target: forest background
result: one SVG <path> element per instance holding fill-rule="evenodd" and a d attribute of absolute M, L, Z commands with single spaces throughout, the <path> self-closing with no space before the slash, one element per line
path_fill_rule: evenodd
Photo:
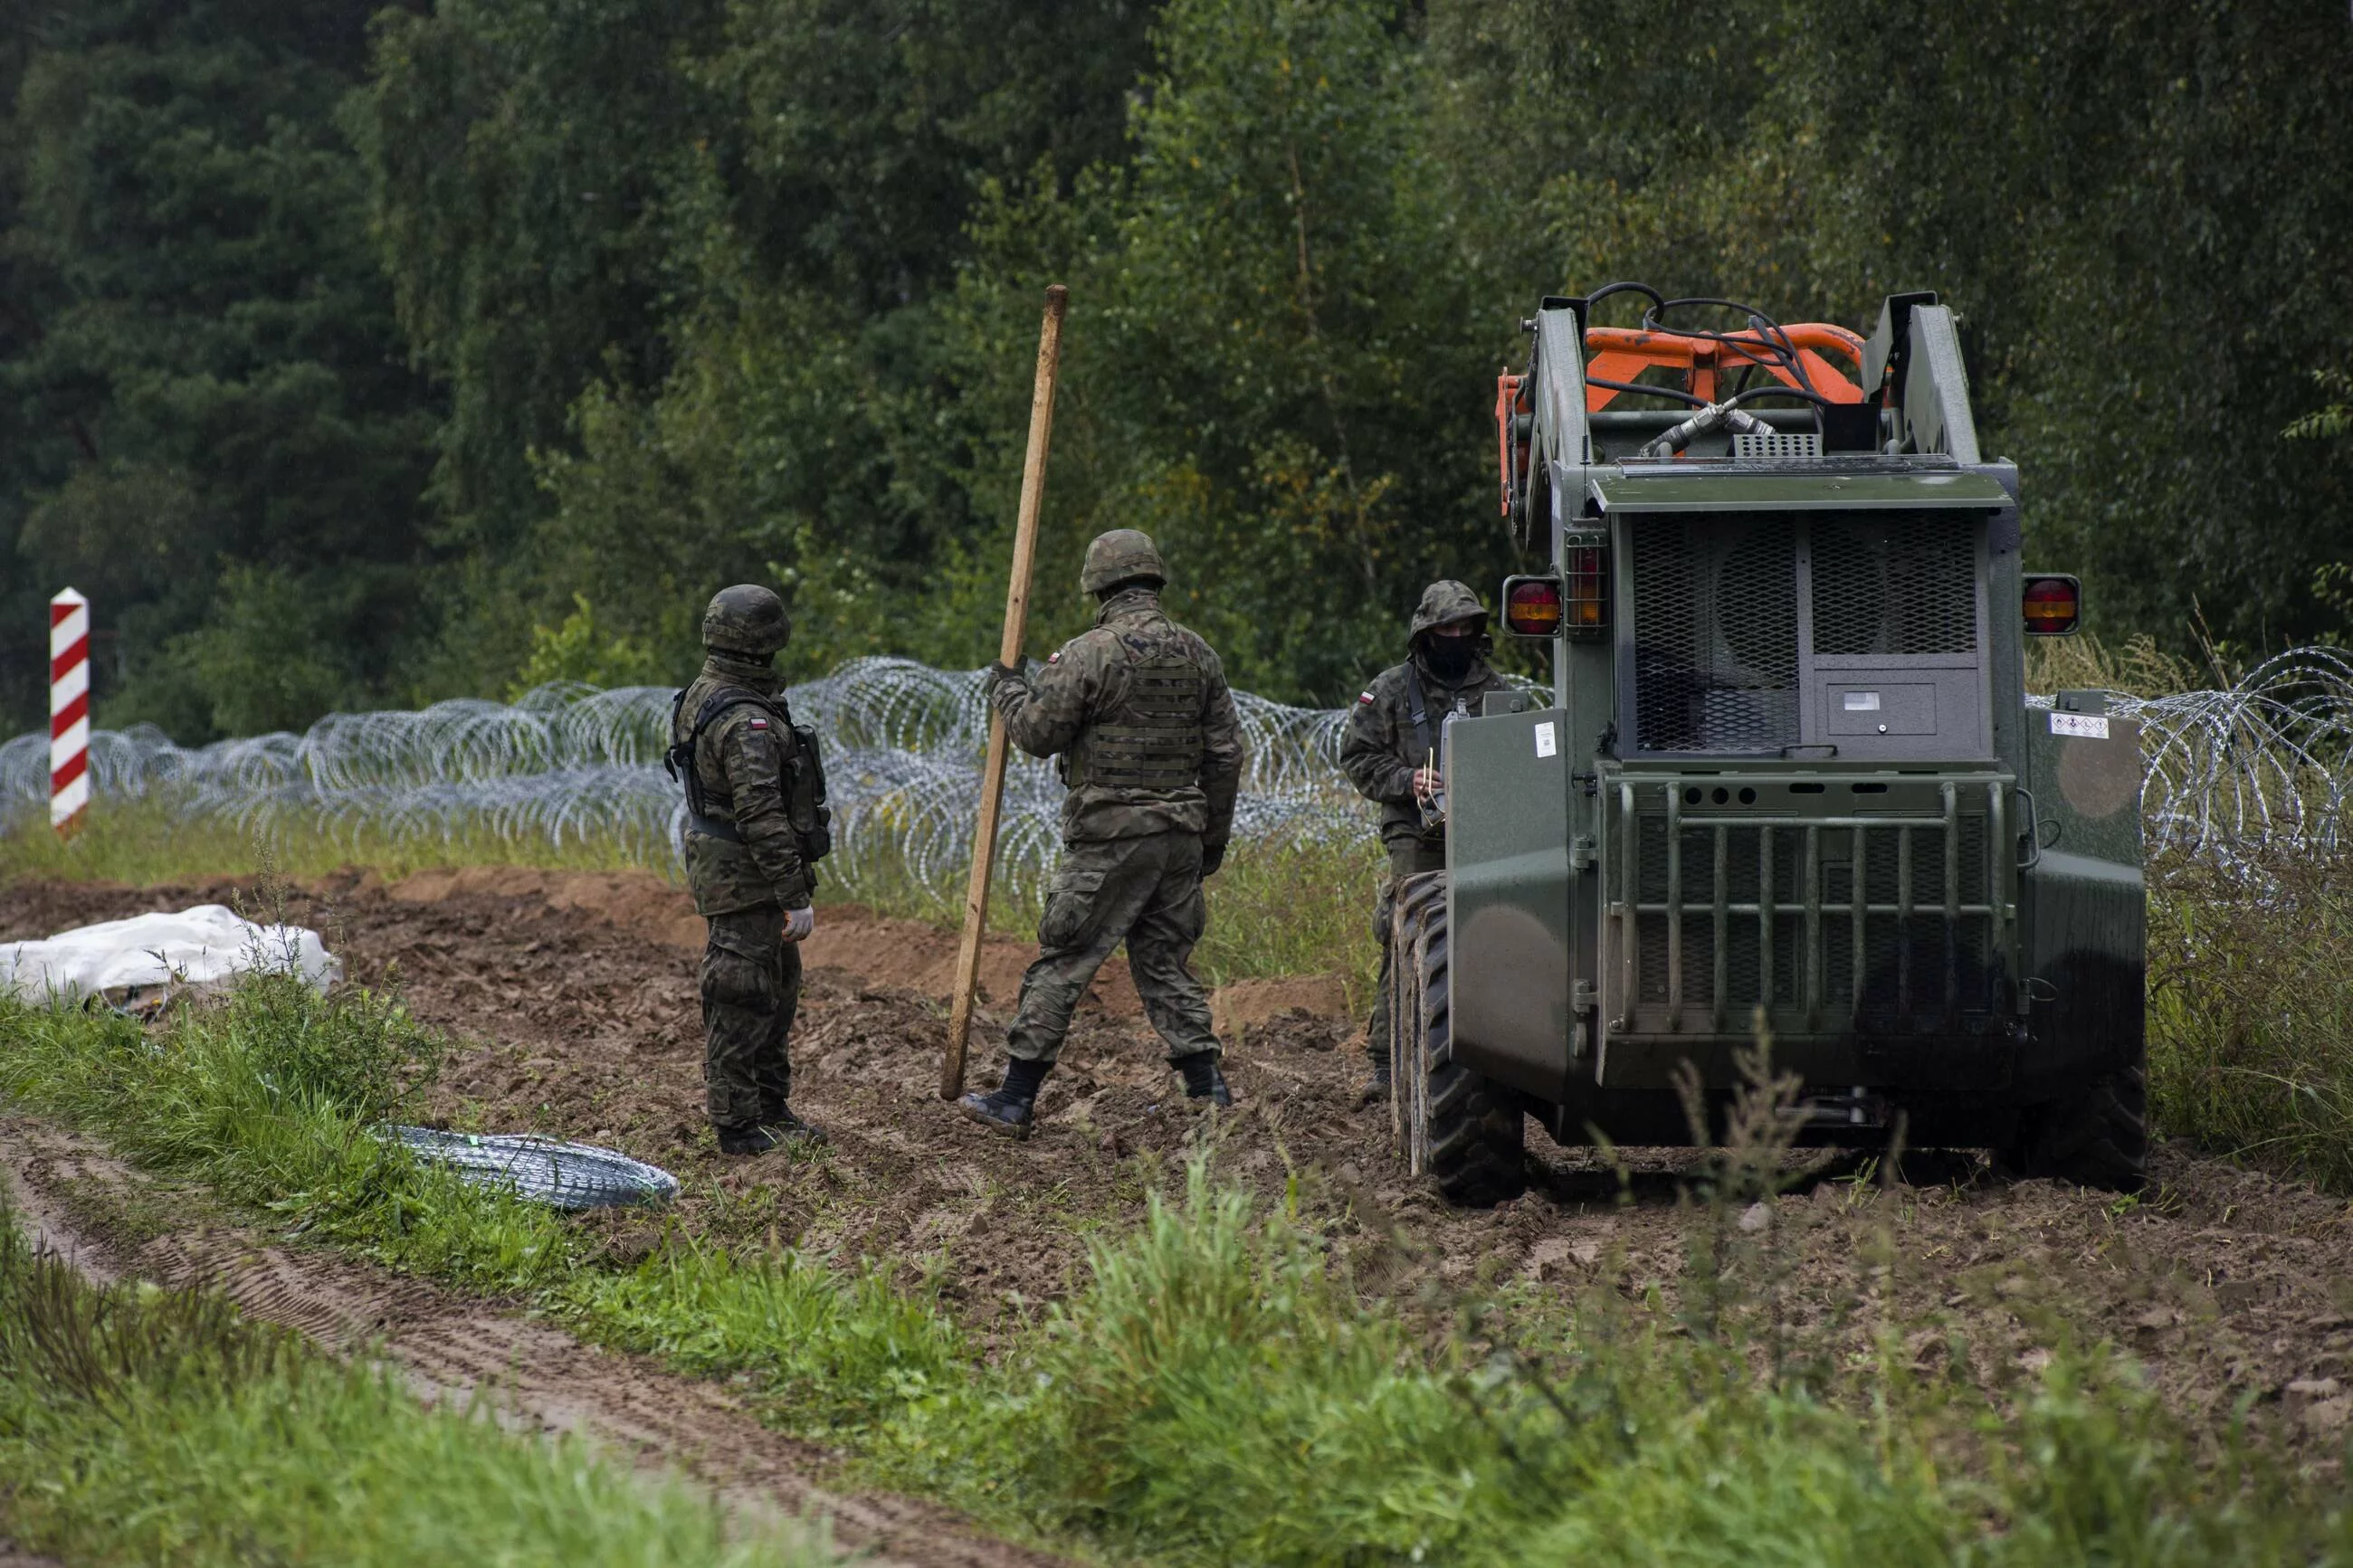
<path fill-rule="evenodd" d="M 1493 492 L 1493 376 L 1525 356 L 1518 322 L 1538 298 L 1624 277 L 1867 329 L 1886 291 L 1933 287 L 1958 310 L 1986 444 L 2024 468 L 2030 564 L 2084 572 L 2096 629 L 2253 650 L 2353 633 L 2353 23 L 2342 5 L 2258 1 L 1708 5 L 1658 0 L 0 0 L 0 733 L 40 721 L 43 598 L 69 582 L 96 600 L 99 721 L 154 721 L 182 742 L 305 724 L 325 710 L 506 693 L 544 679 L 672 682 L 691 669 L 701 605 L 723 582 L 772 580 L 794 600 L 796 675 L 880 651 L 967 668 L 992 656 L 1039 297 L 1050 279 L 1074 292 L 1033 649 L 1082 626 L 1076 554 L 1101 527 L 1146 527 L 1170 555 L 1177 612 L 1219 645 L 1240 687 L 1327 704 L 1397 654 L 1407 608 L 1433 574 L 1492 585 L 1513 563 Z"/>

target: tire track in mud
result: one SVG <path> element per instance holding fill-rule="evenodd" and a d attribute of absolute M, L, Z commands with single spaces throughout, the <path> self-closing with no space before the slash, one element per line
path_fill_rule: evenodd
<path fill-rule="evenodd" d="M 837 1492 L 813 1478 L 828 1465 L 824 1451 L 770 1431 L 722 1384 L 677 1375 L 642 1357 L 590 1345 L 517 1312 L 320 1249 L 276 1245 L 241 1227 L 207 1223 L 142 1240 L 108 1237 L 70 1217 L 106 1207 L 110 1194 L 155 1199 L 153 1184 L 90 1140 L 19 1115 L 0 1116 L 0 1161 L 20 1223 L 44 1247 L 101 1283 L 137 1278 L 173 1289 L 216 1288 L 251 1318 L 296 1331 L 338 1356 L 377 1355 L 396 1367 L 427 1401 L 484 1399 L 484 1407 L 512 1431 L 574 1435 L 647 1468 L 676 1467 L 731 1505 L 778 1516 L 828 1519 L 834 1542 L 865 1563 L 910 1568 L 1042 1568 L 1066 1560 L 987 1536 L 946 1509 L 892 1494 Z M 14 1563 L 0 1545 L 0 1568 Z"/>

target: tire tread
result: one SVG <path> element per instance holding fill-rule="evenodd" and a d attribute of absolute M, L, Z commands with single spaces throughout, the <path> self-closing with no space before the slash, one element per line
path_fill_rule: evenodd
<path fill-rule="evenodd" d="M 1416 938 L 1399 952 L 1413 954 L 1415 968 L 1409 982 L 1414 1027 L 1428 1054 L 1419 1100 L 1426 1133 L 1427 1173 L 1449 1202 L 1467 1206 L 1491 1206 L 1525 1192 L 1525 1111 L 1516 1094 L 1450 1059 L 1451 986 L 1446 905 L 1439 889 L 1422 888 L 1402 911 Z"/>
<path fill-rule="evenodd" d="M 2147 1134 L 2146 1071 L 2138 1062 L 2093 1082 L 2073 1099 L 2037 1108 L 2005 1162 L 2024 1177 L 2059 1179 L 2092 1189 L 2129 1193 L 2140 1192 L 2147 1181 Z"/>

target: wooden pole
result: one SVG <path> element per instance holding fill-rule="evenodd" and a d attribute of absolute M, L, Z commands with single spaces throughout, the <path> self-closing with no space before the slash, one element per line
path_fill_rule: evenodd
<path fill-rule="evenodd" d="M 1023 656 L 1038 523 L 1050 438 L 1067 289 L 1059 283 L 1047 289 L 1036 367 L 1032 407 L 1000 650 L 1000 663 L 1018 668 Z M 1002 720 L 992 710 L 975 842 L 954 985 L 948 1031 L 939 1090 L 942 1099 L 953 1101 L 963 1093 L 968 1040 L 1007 766 L 1008 741 Z"/>

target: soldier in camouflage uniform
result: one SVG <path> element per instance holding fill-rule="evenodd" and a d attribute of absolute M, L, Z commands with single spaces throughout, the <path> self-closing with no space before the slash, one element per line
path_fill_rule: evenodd
<path fill-rule="evenodd" d="M 761 1154 L 787 1139 L 822 1141 L 824 1134 L 790 1110 L 788 1039 L 799 998 L 802 967 L 797 945 L 814 930 L 813 879 L 803 836 L 811 825 L 794 820 L 794 781 L 803 761 L 772 661 L 789 636 L 785 608 L 777 595 L 765 587 L 737 584 L 716 595 L 703 618 L 706 662 L 675 704 L 671 732 L 674 767 L 693 770 L 684 847 L 689 885 L 709 929 L 700 985 L 706 1039 L 706 1112 L 725 1154 Z"/>
<path fill-rule="evenodd" d="M 1380 833 L 1389 856 L 1389 874 L 1378 894 L 1373 919 L 1380 946 L 1380 980 L 1367 1035 L 1374 1079 L 1362 1099 L 1367 1105 L 1388 1098 L 1391 1074 L 1388 985 L 1393 963 L 1390 926 L 1398 884 L 1409 878 L 1445 868 L 1445 827 L 1426 821 L 1423 806 L 1443 785 L 1435 770 L 1440 727 L 1450 712 L 1478 713 L 1484 694 L 1509 688 L 1485 663 L 1487 615 L 1475 594 L 1461 583 L 1441 580 L 1425 589 L 1411 622 L 1409 660 L 1380 673 L 1354 705 L 1341 754 L 1342 766 L 1361 794 L 1382 805 Z"/>
<path fill-rule="evenodd" d="M 1153 542 L 1139 531 L 1113 530 L 1091 543 L 1081 584 L 1102 602 L 1095 627 L 1072 640 L 1033 673 L 992 666 L 988 695 L 1013 742 L 1033 756 L 1055 755 L 1069 792 L 1062 813 L 1063 853 L 1039 931 L 1039 955 L 1026 973 L 1008 1043 L 1009 1062 L 998 1090 L 963 1097 L 964 1112 L 997 1131 L 1026 1138 L 1039 1086 L 1056 1058 L 1074 1011 L 1103 963 L 1124 940 L 1139 996 L 1190 1097 L 1229 1106 L 1207 996 L 1187 965 L 1206 920 L 1202 879 L 1219 868 L 1229 838 L 1244 755 L 1237 713 L 1218 657 L 1198 636 L 1173 623 L 1158 605 L 1166 573 Z"/>

